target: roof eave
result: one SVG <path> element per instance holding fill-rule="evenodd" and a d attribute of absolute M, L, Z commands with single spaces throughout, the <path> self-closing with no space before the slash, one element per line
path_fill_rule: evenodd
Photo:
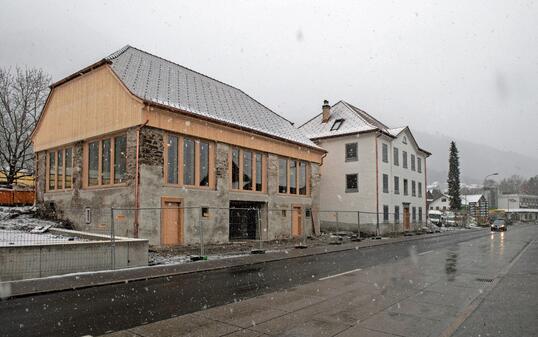
<path fill-rule="evenodd" d="M 93 70 L 105 64 L 110 64 L 113 62 L 111 61 L 106 59 L 102 59 L 97 62 L 78 71 L 58 81 L 53 83 L 48 88 L 53 89 L 69 81 Z"/>

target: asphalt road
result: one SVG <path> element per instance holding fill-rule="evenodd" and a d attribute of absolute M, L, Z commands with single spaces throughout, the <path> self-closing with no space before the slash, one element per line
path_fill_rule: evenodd
<path fill-rule="evenodd" d="M 208 308 L 315 281 L 323 277 L 347 271 L 390 262 L 409 255 L 411 251 L 419 253 L 449 247 L 458 243 L 489 235 L 488 231 L 474 231 L 439 237 L 425 237 L 421 240 L 305 257 L 227 269 L 111 285 L 18 298 L 0 302 L 0 336 L 72 336 L 99 335 L 109 331 L 116 331 Z"/>

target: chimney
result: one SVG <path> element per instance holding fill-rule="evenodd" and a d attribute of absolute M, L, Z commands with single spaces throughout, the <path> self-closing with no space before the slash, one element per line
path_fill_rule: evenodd
<path fill-rule="evenodd" d="M 330 110 L 331 108 L 328 100 L 324 100 L 322 108 L 322 122 L 325 123 L 329 120 L 330 116 Z"/>

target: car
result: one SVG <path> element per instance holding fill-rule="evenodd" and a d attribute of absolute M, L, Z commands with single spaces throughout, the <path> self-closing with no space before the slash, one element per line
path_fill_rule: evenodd
<path fill-rule="evenodd" d="M 504 220 L 500 219 L 497 220 L 496 219 L 490 227 L 492 232 L 493 231 L 505 231 L 507 230 L 507 226 Z"/>

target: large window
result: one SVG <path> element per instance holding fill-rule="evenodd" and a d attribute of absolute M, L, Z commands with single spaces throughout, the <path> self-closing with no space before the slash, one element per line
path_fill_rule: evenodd
<path fill-rule="evenodd" d="M 414 171 L 415 171 L 415 155 L 413 154 L 411 154 L 411 170 Z"/>
<path fill-rule="evenodd" d="M 406 179 L 403 180 L 404 195 L 407 196 L 408 194 L 408 180 Z"/>
<path fill-rule="evenodd" d="M 412 181 L 411 185 L 412 187 L 412 196 L 415 197 L 416 195 L 416 185 L 415 181 Z"/>
<path fill-rule="evenodd" d="M 72 156 L 73 151 L 72 147 L 65 148 L 48 151 L 47 161 L 46 165 L 47 189 L 49 191 L 60 190 L 66 190 L 72 188 L 73 157 Z"/>
<path fill-rule="evenodd" d="M 389 220 L 389 206 L 387 205 L 383 205 L 383 220 L 386 224 Z"/>
<path fill-rule="evenodd" d="M 73 170 L 72 149 L 71 147 L 48 151 L 46 165 L 47 191 L 64 190 L 72 188 L 72 174 Z"/>
<path fill-rule="evenodd" d="M 173 134 L 167 134 L 165 141 L 165 182 L 168 184 L 193 187 L 210 187 L 214 186 L 215 177 L 214 174 L 214 146 L 212 142 L 197 139 Z M 238 152 L 234 163 L 239 163 Z M 235 176 L 235 182 L 239 183 L 239 177 Z M 235 167 L 237 170 L 231 172 L 239 173 L 239 167 Z"/>
<path fill-rule="evenodd" d="M 382 158 L 383 162 L 388 163 L 388 145 L 386 143 L 382 143 Z"/>
<path fill-rule="evenodd" d="M 293 159 L 279 158 L 279 193 L 283 193 L 297 195 L 307 195 L 309 186 L 308 181 L 309 172 L 308 170 L 307 163 Z"/>
<path fill-rule="evenodd" d="M 394 193 L 396 194 L 400 194 L 399 185 L 399 178 L 398 176 L 394 176 Z"/>
<path fill-rule="evenodd" d="M 288 184 L 287 180 L 288 174 L 288 163 L 287 159 L 284 159 L 280 158 L 279 161 L 279 193 L 287 193 L 288 189 Z"/>
<path fill-rule="evenodd" d="M 389 193 L 389 176 L 387 174 L 383 174 L 383 192 L 385 193 Z"/>
<path fill-rule="evenodd" d="M 400 216 L 399 211 L 399 206 L 394 206 L 394 219 L 395 223 L 399 223 Z"/>
<path fill-rule="evenodd" d="M 421 198 L 422 198 L 422 183 L 420 182 L 418 182 L 418 197 Z"/>
<path fill-rule="evenodd" d="M 394 147 L 393 150 L 393 162 L 395 166 L 399 166 L 399 149 L 396 147 Z"/>
<path fill-rule="evenodd" d="M 348 162 L 353 161 L 357 161 L 358 159 L 358 143 L 348 143 L 350 144 L 345 144 L 345 161 Z"/>
<path fill-rule="evenodd" d="M 265 155 L 251 150 L 234 147 L 231 151 L 230 157 L 231 165 L 231 187 L 233 190 L 254 191 L 260 192 L 265 191 L 266 170 Z"/>
<path fill-rule="evenodd" d="M 418 173 L 422 173 L 422 159 L 419 157 L 417 157 L 417 169 Z"/>
<path fill-rule="evenodd" d="M 406 151 L 402 151 L 403 168 L 408 168 L 407 153 Z"/>
<path fill-rule="evenodd" d="M 345 191 L 349 193 L 350 192 L 358 192 L 358 174 L 347 174 L 346 177 L 346 189 Z"/>
<path fill-rule="evenodd" d="M 127 144 L 126 135 L 118 135 L 118 136 L 106 138 L 99 140 L 93 141 L 87 144 L 87 160 L 86 165 L 87 171 L 87 176 L 86 185 L 91 187 L 94 186 L 103 186 L 124 183 L 126 178 L 127 162 Z"/>

